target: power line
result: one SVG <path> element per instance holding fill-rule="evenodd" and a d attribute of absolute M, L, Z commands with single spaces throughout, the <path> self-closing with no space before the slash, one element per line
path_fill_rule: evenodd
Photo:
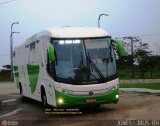
<path fill-rule="evenodd" d="M 142 37 L 145 36 L 143 37 L 147 36 L 145 37 L 154 36 L 160 36 L 160 34 L 158 33 L 156 34 L 146 34 L 134 35 L 127 35 L 130 37 Z M 127 36 L 123 37 L 116 37 L 117 39 L 122 38 L 126 38 Z"/>
<path fill-rule="evenodd" d="M 0 5 L 9 3 L 14 1 L 16 0 L 9 0 L 11 1 L 1 2 Z"/>
<path fill-rule="evenodd" d="M 5 56 L 10 54 L 0 54 L 0 56 Z"/>
<path fill-rule="evenodd" d="M 160 35 L 160 34 L 144 34 L 140 35 L 136 35 L 139 36 L 156 36 Z"/>

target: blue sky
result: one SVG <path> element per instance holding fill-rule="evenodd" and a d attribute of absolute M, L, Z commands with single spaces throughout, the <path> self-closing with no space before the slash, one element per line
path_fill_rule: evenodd
<path fill-rule="evenodd" d="M 97 27 L 97 22 L 99 14 L 105 13 L 110 15 L 107 17 L 103 16 L 100 21 L 101 25 L 101 28 L 105 29 L 112 37 L 120 37 L 133 35 L 152 34 L 160 34 L 160 0 L 16 0 L 6 4 L 0 4 L 0 67 L 5 64 L 10 64 L 9 54 L 9 50 L 10 44 L 9 46 L 10 27 L 13 22 L 18 21 L 20 23 L 13 26 L 14 31 L 22 32 L 19 34 L 14 34 L 14 47 L 22 42 L 27 38 L 33 34 L 42 30 L 46 28 L 53 27 L 57 27 L 69 25 L 70 26 L 90 26 Z M 160 40 L 160 36 L 149 36 L 147 37 L 143 37 L 144 41 L 149 43 L 151 49 L 158 51 L 158 46 L 160 46 L 159 42 Z M 8 0 L 0 0 L 0 3 L 7 1 Z"/>

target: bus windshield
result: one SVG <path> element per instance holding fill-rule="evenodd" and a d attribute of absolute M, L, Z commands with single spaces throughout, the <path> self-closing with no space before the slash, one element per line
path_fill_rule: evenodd
<path fill-rule="evenodd" d="M 90 38 L 88 39 L 54 39 L 53 38 L 52 43 L 54 47 L 56 56 L 55 66 L 56 80 L 60 82 L 72 84 L 79 84 L 100 83 L 108 81 L 117 77 L 117 73 L 115 59 L 114 53 L 111 42 L 110 38 Z"/>

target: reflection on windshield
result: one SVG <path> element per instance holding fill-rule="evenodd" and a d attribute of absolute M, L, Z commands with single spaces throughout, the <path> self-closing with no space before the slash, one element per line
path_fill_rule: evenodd
<path fill-rule="evenodd" d="M 108 77 L 112 76 L 116 74 L 116 68 L 113 50 L 111 47 L 111 43 L 109 38 L 100 38 L 98 39 L 86 39 L 82 40 L 78 39 L 72 40 L 53 40 L 53 44 L 55 49 L 57 59 L 56 62 L 55 67 L 56 73 L 56 77 L 63 80 L 69 80 L 70 82 L 79 83 L 93 81 L 104 80 Z"/>

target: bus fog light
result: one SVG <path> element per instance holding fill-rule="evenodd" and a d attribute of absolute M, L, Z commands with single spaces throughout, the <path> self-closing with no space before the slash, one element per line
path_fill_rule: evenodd
<path fill-rule="evenodd" d="M 59 104 L 63 104 L 63 99 L 61 98 L 59 98 L 58 101 Z"/>
<path fill-rule="evenodd" d="M 117 100 L 119 97 L 118 93 L 115 97 L 116 97 Z"/>

